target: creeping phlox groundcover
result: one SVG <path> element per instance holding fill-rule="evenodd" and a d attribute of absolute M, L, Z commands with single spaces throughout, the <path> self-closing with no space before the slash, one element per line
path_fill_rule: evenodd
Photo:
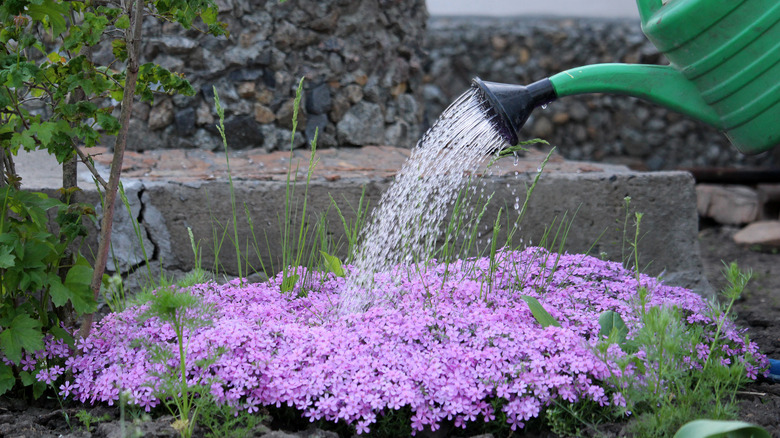
<path fill-rule="evenodd" d="M 436 429 L 445 418 L 464 428 L 467 421 L 496 419 L 495 404 L 514 427 L 521 427 L 554 401 L 592 400 L 602 405 L 626 403 L 618 389 L 608 385 L 609 375 L 622 373 L 615 361 L 623 352 L 618 348 L 609 348 L 615 359 L 600 360 L 595 346 L 599 341 L 599 315 L 606 310 L 618 311 L 630 329 L 628 338 L 638 329 L 637 290 L 640 284 L 648 289 L 648 306 L 676 306 L 688 324 L 715 328 L 703 299 L 687 289 L 665 286 L 652 277 L 641 276 L 638 283 L 635 274 L 619 264 L 581 255 L 555 255 L 537 247 L 518 252 L 503 251 L 493 267 L 488 259 L 466 260 L 447 265 L 433 263 L 417 270 L 399 266 L 395 272 L 377 274 L 375 287 L 383 292 L 385 298 L 362 313 L 340 314 L 334 310 L 346 281 L 331 274 L 312 273 L 310 285 L 289 295 L 280 293 L 281 278 L 255 285 L 242 285 L 237 280 L 225 285 L 203 284 L 190 289 L 213 309 L 210 325 L 187 331 L 187 376 L 193 384 L 207 383 L 215 401 L 255 412 L 262 405 L 293 405 L 307 417 L 352 423 L 359 433 L 368 431 L 379 415 L 406 406 L 411 408 L 413 430 Z M 59 388 L 61 394 L 83 402 L 116 402 L 124 391 L 131 402 L 149 409 L 160 403 L 154 394 L 161 375 L 178 367 L 178 355 L 167 364 L 153 362 L 148 346 L 157 344 L 178 352 L 173 328 L 154 318 L 141 321 L 146 304 L 106 316 L 79 345 L 81 356 L 60 343 L 50 342 L 44 353 L 47 363 L 63 363 L 41 370 L 36 377 Z M 726 356 L 732 361 L 752 361 L 745 366 L 754 379 L 763 358 L 729 321 L 721 334 L 729 346 Z M 534 296 L 562 326 L 541 327 L 520 295 Z M 690 346 L 691 357 L 685 366 L 701 368 L 706 358 L 700 344 Z"/>

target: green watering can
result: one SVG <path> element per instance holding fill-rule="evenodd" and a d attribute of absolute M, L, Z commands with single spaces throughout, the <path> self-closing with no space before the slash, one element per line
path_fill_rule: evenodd
<path fill-rule="evenodd" d="M 526 86 L 484 82 L 477 78 L 473 80 L 487 106 L 498 115 L 497 127 L 511 145 L 518 143 L 518 133 L 533 109 L 563 96 L 587 93 L 608 93 L 628 95 L 648 100 L 706 123 L 722 131 L 739 151 L 748 154 L 760 153 L 780 144 L 780 0 L 637 0 L 643 31 L 648 38 L 671 62 L 671 66 L 624 64 L 600 64 L 574 68 Z"/>

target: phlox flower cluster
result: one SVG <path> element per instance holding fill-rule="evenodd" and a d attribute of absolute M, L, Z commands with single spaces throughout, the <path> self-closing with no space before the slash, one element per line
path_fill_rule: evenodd
<path fill-rule="evenodd" d="M 433 262 L 418 270 L 398 265 L 394 271 L 376 274 L 374 287 L 382 291 L 382 300 L 360 313 L 339 313 L 336 307 L 346 279 L 314 272 L 306 294 L 280 294 L 281 276 L 262 284 L 246 285 L 236 281 L 224 285 L 204 284 L 191 287 L 191 292 L 213 307 L 211 324 L 187 331 L 187 374 L 192 383 L 208 384 L 214 401 L 253 411 L 264 405 L 292 405 L 312 420 L 344 421 L 355 426 L 359 433 L 367 432 L 380 415 L 409 406 L 413 430 L 436 429 L 447 419 L 464 428 L 467 422 L 495 420 L 494 406 L 499 406 L 514 430 L 538 415 L 555 400 L 575 401 L 590 400 L 602 405 L 626 403 L 621 394 L 607 383 L 610 374 L 620 372 L 615 362 L 599 359 L 594 347 L 599 341 L 598 315 L 607 309 L 619 312 L 633 331 L 638 321 L 635 300 L 638 283 L 633 273 L 614 263 L 582 255 L 555 255 L 537 247 L 516 252 L 502 251 L 495 264 L 486 259 L 463 260 L 447 265 Z M 147 347 L 153 343 L 177 352 L 176 337 L 170 325 L 142 317 L 144 305 L 106 316 L 80 344 L 81 356 L 59 348 L 55 353 L 65 360 L 64 370 L 42 370 L 38 377 L 48 381 L 57 376 L 73 376 L 56 384 L 80 402 L 117 402 L 120 392 L 128 393 L 131 402 L 149 409 L 161 402 L 155 397 L 160 375 L 176 369 L 178 356 L 169 363 L 155 363 Z M 649 290 L 648 303 L 652 306 L 677 306 L 691 324 L 711 325 L 703 299 L 687 289 L 665 286 L 655 279 L 643 276 L 638 281 Z M 520 295 L 534 296 L 562 326 L 541 327 Z M 735 361 L 755 345 L 734 342 L 729 352 Z M 699 358 L 708 353 L 702 347 L 692 346 L 692 357 Z M 739 340 L 734 326 L 727 324 L 723 333 Z"/>

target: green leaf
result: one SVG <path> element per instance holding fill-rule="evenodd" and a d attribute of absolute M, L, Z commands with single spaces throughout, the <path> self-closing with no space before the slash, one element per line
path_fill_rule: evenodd
<path fill-rule="evenodd" d="M 112 51 L 113 55 L 117 58 L 118 61 L 123 62 L 127 60 L 128 54 L 126 43 L 124 40 L 116 39 L 111 41 Z M 121 101 L 121 98 L 117 99 L 115 95 L 112 94 L 112 97 L 116 100 Z M 111 93 L 115 93 L 115 91 Z"/>
<path fill-rule="evenodd" d="M 73 336 L 65 330 L 58 326 L 54 326 L 49 329 L 49 333 L 55 336 L 56 339 L 62 339 L 65 343 L 71 347 L 75 347 L 75 340 Z"/>
<path fill-rule="evenodd" d="M 539 143 L 542 144 L 549 145 L 549 142 L 538 138 L 534 138 L 526 141 L 522 141 L 516 145 L 511 146 L 503 149 L 499 152 L 499 157 L 504 157 L 517 152 L 524 152 L 529 150 L 523 146 L 526 146 Z"/>
<path fill-rule="evenodd" d="M 50 52 L 47 56 L 47 58 L 51 63 L 56 64 L 64 64 L 67 60 L 57 52 Z"/>
<path fill-rule="evenodd" d="M 25 86 L 25 81 L 32 81 L 41 70 L 34 64 L 27 62 L 18 62 L 3 68 L 7 71 L 7 78 L 4 85 L 7 85 L 14 89 L 19 89 Z"/>
<path fill-rule="evenodd" d="M 32 385 L 37 381 L 36 379 L 30 372 L 26 371 L 21 371 L 19 374 L 20 379 L 23 385 L 24 386 L 28 386 Z"/>
<path fill-rule="evenodd" d="M 35 135 L 40 142 L 42 147 L 47 147 L 51 141 L 54 131 L 58 129 L 57 123 L 53 122 L 43 122 L 39 123 L 30 125 L 30 129 Z"/>
<path fill-rule="evenodd" d="M 15 257 L 12 253 L 14 248 L 8 246 L 2 245 L 4 246 L 0 246 L 0 269 L 7 269 L 13 267 L 15 264 Z"/>
<path fill-rule="evenodd" d="M 173 73 L 161 66 L 151 63 L 147 63 L 140 66 L 136 91 L 136 94 L 141 96 L 141 100 L 153 102 L 154 92 L 163 92 L 169 94 L 173 94 L 177 93 L 190 96 L 194 95 L 195 91 L 191 85 L 181 74 Z"/>
<path fill-rule="evenodd" d="M 112 116 L 111 114 L 107 114 L 102 112 L 98 112 L 96 117 L 98 122 L 103 130 L 110 135 L 116 134 L 119 130 L 120 126 L 119 122 L 116 117 Z"/>
<path fill-rule="evenodd" d="M 763 428 L 746 422 L 736 421 L 702 420 L 696 420 L 683 425 L 674 436 L 674 438 L 767 438 L 772 436 Z"/>
<path fill-rule="evenodd" d="M 619 345 L 625 342 L 628 332 L 628 328 L 622 318 L 616 311 L 609 310 L 602 313 L 599 318 L 600 331 L 599 335 L 603 337 L 607 337 L 615 340 Z M 616 337 L 612 338 L 613 332 Z"/>
<path fill-rule="evenodd" d="M 27 130 L 20 133 L 14 133 L 11 139 L 11 146 L 16 148 L 21 147 L 28 151 L 32 151 L 36 149 L 35 139 L 34 139 L 31 131 Z"/>
<path fill-rule="evenodd" d="M 33 385 L 33 395 L 36 400 L 40 398 L 43 394 L 47 388 L 47 384 L 44 382 L 36 381 Z"/>
<path fill-rule="evenodd" d="M 122 14 L 122 15 L 118 17 L 117 21 L 115 22 L 115 26 L 119 29 L 127 29 L 130 27 L 130 23 L 129 16 L 126 14 Z"/>
<path fill-rule="evenodd" d="M 526 295 L 521 295 L 521 299 L 523 299 L 528 305 L 535 319 L 545 328 L 551 326 L 561 327 L 560 323 L 546 311 L 536 298 Z"/>
<path fill-rule="evenodd" d="M 0 395 L 2 395 L 13 388 L 16 380 L 13 374 L 12 368 L 0 361 Z"/>
<path fill-rule="evenodd" d="M 72 293 L 62 282 L 58 275 L 51 271 L 48 276 L 49 292 L 51 298 L 54 305 L 58 307 L 64 306 L 71 297 Z"/>
<path fill-rule="evenodd" d="M 28 314 L 20 314 L 13 319 L 9 327 L 5 328 L 0 334 L 0 346 L 8 359 L 18 365 L 21 359 L 23 349 L 31 353 L 43 349 L 43 335 L 41 331 L 41 322 L 33 319 Z"/>
<path fill-rule="evenodd" d="M 341 261 L 337 257 L 330 255 L 323 251 L 320 252 L 324 259 L 325 266 L 328 271 L 333 273 L 337 277 L 345 277 L 345 272 L 342 265 Z"/>
<path fill-rule="evenodd" d="M 201 18 L 205 24 L 210 25 L 217 23 L 218 12 L 218 8 L 214 7 L 212 8 L 207 8 L 203 10 L 201 14 Z"/>
<path fill-rule="evenodd" d="M 80 256 L 75 265 L 71 267 L 66 275 L 64 286 L 70 290 L 71 294 L 70 299 L 75 311 L 81 314 L 93 312 L 98 308 L 91 287 L 92 276 L 94 271 L 85 258 Z"/>
<path fill-rule="evenodd" d="M 44 0 L 38 4 L 32 4 L 27 5 L 27 13 L 35 20 L 43 23 L 50 28 L 54 37 L 58 36 L 68 29 L 65 19 L 69 12 L 69 8 L 67 5 L 55 3 L 53 0 Z"/>

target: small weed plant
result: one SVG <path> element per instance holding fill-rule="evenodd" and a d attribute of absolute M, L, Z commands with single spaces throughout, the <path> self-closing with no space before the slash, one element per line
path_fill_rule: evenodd
<path fill-rule="evenodd" d="M 177 418 L 172 426 L 185 438 L 191 437 L 195 426 L 199 408 L 205 403 L 212 403 L 206 398 L 208 387 L 213 381 L 209 379 L 197 379 L 194 383 L 188 375 L 188 369 L 203 367 L 217 358 L 212 356 L 202 357 L 194 364 L 188 362 L 189 345 L 194 331 L 211 324 L 210 314 L 210 306 L 202 302 L 198 296 L 192 294 L 189 290 L 172 287 L 164 287 L 138 299 L 142 302 L 147 301 L 145 312 L 140 315 L 140 321 L 154 320 L 152 324 L 160 326 L 167 336 L 173 335 L 175 342 L 172 350 L 170 345 L 152 341 L 148 346 L 152 363 L 159 365 L 155 367 L 156 383 L 150 383 L 154 396 L 165 403 Z M 219 354 L 219 348 L 212 353 Z"/>
<path fill-rule="evenodd" d="M 81 409 L 74 415 L 81 423 L 84 427 L 87 432 L 92 432 L 92 428 L 95 424 L 106 421 L 110 420 L 111 418 L 110 414 L 105 414 L 101 416 L 96 416 L 89 412 L 85 409 Z"/>

